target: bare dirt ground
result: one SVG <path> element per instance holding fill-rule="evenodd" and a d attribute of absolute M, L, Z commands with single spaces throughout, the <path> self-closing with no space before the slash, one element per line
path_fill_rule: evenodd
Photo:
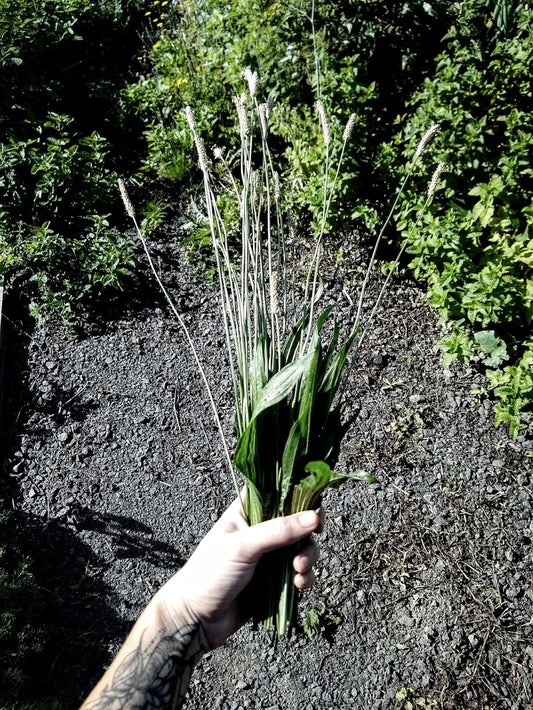
<path fill-rule="evenodd" d="M 263 631 L 245 627 L 223 647 L 204 658 L 193 679 L 188 704 L 189 709 L 370 710 L 417 707 L 527 710 L 533 707 L 533 540 L 531 430 L 512 443 L 504 429 L 493 427 L 492 404 L 483 396 L 484 380 L 473 368 L 458 366 L 443 372 L 435 345 L 441 334 L 434 314 L 425 304 L 423 291 L 404 275 L 393 283 L 347 384 L 345 413 L 355 419 L 344 441 L 337 470 L 365 468 L 380 480 L 379 485 L 353 484 L 327 494 L 324 503 L 327 515 L 316 586 L 300 600 L 301 617 L 309 630 L 275 644 Z M 5 448 L 1 490 L 4 505 L 15 510 L 19 533 L 32 553 L 47 643 L 35 672 L 34 702 L 60 696 L 65 707 L 76 707 L 99 676 L 152 592 L 181 565 L 232 498 L 232 488 L 207 402 L 182 335 L 154 287 L 141 278 L 127 305 L 104 304 L 97 325 L 85 336 L 73 336 L 52 325 L 35 330 L 12 314 L 6 338 Z M 231 392 L 216 293 L 191 277 L 176 238 L 151 245 L 199 347 L 228 431 L 231 435 Z M 324 273 L 329 298 L 338 302 L 337 319 L 348 322 L 361 277 L 357 256 L 338 264 L 333 260 Z M 348 241 L 344 253 L 355 252 Z"/>

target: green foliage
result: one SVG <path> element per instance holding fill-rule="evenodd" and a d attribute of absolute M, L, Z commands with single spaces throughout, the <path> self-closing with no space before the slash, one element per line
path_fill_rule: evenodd
<path fill-rule="evenodd" d="M 147 237 L 159 228 L 163 224 L 168 206 L 161 200 L 156 199 L 148 202 L 142 210 L 142 220 L 140 225 L 143 236 Z"/>
<path fill-rule="evenodd" d="M 341 623 L 341 617 L 337 614 L 322 601 L 319 608 L 313 608 L 309 609 L 302 621 L 302 627 L 305 633 L 311 638 L 317 635 L 321 635 L 330 636 Z"/>
<path fill-rule="evenodd" d="M 526 340 L 533 320 L 533 242 L 531 232 L 533 224 L 533 172 L 530 161 L 530 151 L 533 140 L 533 117 L 531 113 L 533 58 L 532 10 L 525 4 L 514 4 L 513 31 L 499 32 L 496 42 L 487 21 L 486 4 L 474 0 L 464 4 L 465 13 L 448 32 L 444 52 L 438 57 L 434 76 L 426 80 L 410 101 L 414 114 L 394 141 L 382 147 L 381 167 L 397 178 L 403 173 L 402 151 L 410 150 L 430 119 L 439 123 L 441 130 L 427 159 L 437 156 L 446 163 L 445 184 L 424 221 L 411 236 L 407 250 L 412 256 L 411 265 L 417 276 L 427 279 L 430 287 L 430 303 L 440 311 L 443 320 L 452 320 L 455 324 L 452 334 L 441 342 L 446 366 L 456 359 L 464 362 L 474 355 L 481 355 L 487 367 L 499 368 L 500 376 L 511 388 L 493 387 L 493 393 L 501 400 L 497 406 L 497 422 L 508 421 L 512 437 L 525 426 L 533 409 L 533 401 L 527 380 L 517 374 L 528 351 Z M 414 192 L 407 192 L 397 214 L 397 226 L 405 234 L 413 207 Z"/>
<path fill-rule="evenodd" d="M 523 355 L 512 365 L 499 369 L 487 370 L 487 376 L 495 395 L 500 401 L 495 405 L 496 421 L 497 425 L 503 422 L 508 423 L 511 437 L 515 438 L 519 431 L 525 427 L 524 412 L 532 412 L 533 392 L 533 341 L 529 340 L 525 344 Z"/>
<path fill-rule="evenodd" d="M 110 228 L 107 215 L 89 213 L 92 207 L 98 208 L 113 194 L 115 177 L 105 166 L 105 140 L 95 133 L 81 138 L 72 132 L 73 119 L 65 115 L 49 114 L 45 123 L 35 126 L 35 134 L 23 141 L 12 139 L 0 147 L 0 269 L 11 282 L 21 284 L 28 293 L 33 314 L 39 318 L 52 313 L 72 323 L 84 315 L 89 295 L 95 298 L 108 287 L 117 287 L 133 263 L 131 245 Z"/>
<path fill-rule="evenodd" d="M 71 688 L 62 686 L 51 691 L 46 686 L 46 668 L 51 668 L 59 650 L 64 650 L 64 638 L 57 644 L 50 639 L 48 625 L 51 615 L 39 584 L 35 552 L 32 542 L 25 539 L 20 527 L 21 521 L 11 510 L 0 510 L 0 694 L 2 710 L 58 710 L 72 706 L 77 701 L 72 696 Z"/>
<path fill-rule="evenodd" d="M 119 69 L 119 60 L 110 60 L 114 39 L 121 38 L 125 50 L 133 48 L 132 29 L 141 2 L 116 2 L 88 3 L 84 0 L 23 0 L 0 0 L 0 125 L 2 132 L 0 147 L 0 271 L 6 275 L 6 284 L 24 291 L 35 315 L 56 314 L 74 323 L 86 314 L 89 299 L 97 299 L 106 288 L 119 286 L 132 263 L 132 247 L 109 227 L 108 213 L 117 200 L 116 174 L 112 167 L 111 141 L 102 134 L 105 130 L 116 139 L 119 121 L 113 98 L 113 69 Z"/>
<path fill-rule="evenodd" d="M 403 687 L 395 694 L 396 706 L 397 708 L 403 710 L 436 710 L 442 705 L 436 700 L 424 697 L 415 692 L 415 690 L 409 687 Z"/>
<path fill-rule="evenodd" d="M 133 110 L 145 122 L 148 156 L 143 170 L 153 177 L 184 181 L 190 172 L 192 142 L 182 111 L 187 104 L 194 108 L 199 131 L 208 146 L 225 144 L 235 128 L 233 98 L 242 91 L 241 71 L 250 66 L 267 85 L 278 107 L 271 120 L 271 131 L 276 135 L 276 147 L 284 152 L 284 159 L 278 166 L 284 187 L 285 206 L 302 218 L 310 213 L 316 223 L 321 214 L 324 184 L 324 148 L 313 105 L 321 97 L 330 118 L 332 134 L 340 138 L 349 115 L 356 113 L 355 140 L 347 146 L 343 171 L 337 182 L 338 201 L 332 204 L 330 219 L 333 223 L 346 218 L 341 208 L 351 200 L 358 183 L 369 175 L 375 147 L 384 133 L 384 106 L 392 113 L 405 96 L 417 75 L 428 71 L 438 38 L 448 23 L 448 3 L 436 1 L 430 14 L 424 2 L 392 4 L 379 0 L 315 2 L 301 0 L 291 4 L 253 0 L 225 2 L 218 0 L 188 0 L 180 4 L 180 14 L 164 20 L 161 36 L 146 50 L 143 68 L 137 82 L 127 87 L 122 98 L 127 110 Z M 322 70 L 317 76 L 314 47 Z M 326 177 L 331 182 L 332 172 Z"/>

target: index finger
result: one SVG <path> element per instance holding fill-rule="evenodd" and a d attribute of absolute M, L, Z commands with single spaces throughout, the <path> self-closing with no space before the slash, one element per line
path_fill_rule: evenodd
<path fill-rule="evenodd" d="M 252 561 L 257 560 L 264 554 L 300 541 L 318 528 L 320 523 L 319 517 L 315 511 L 310 510 L 291 515 L 275 518 L 252 526 L 239 532 L 241 536 L 241 552 Z"/>

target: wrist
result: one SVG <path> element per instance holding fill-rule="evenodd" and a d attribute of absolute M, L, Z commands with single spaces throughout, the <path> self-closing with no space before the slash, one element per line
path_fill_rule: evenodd
<path fill-rule="evenodd" d="M 180 589 L 181 585 L 179 581 L 180 572 L 174 578 L 161 587 L 149 603 L 157 619 L 158 626 L 167 634 L 171 635 L 177 630 L 184 627 L 194 625 L 200 625 L 201 620 L 191 607 L 185 596 L 181 593 Z"/>

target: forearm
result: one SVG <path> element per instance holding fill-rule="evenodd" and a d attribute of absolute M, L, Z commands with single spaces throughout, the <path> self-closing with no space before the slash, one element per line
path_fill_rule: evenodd
<path fill-rule="evenodd" d="M 186 565 L 161 588 L 142 614 L 110 667 L 82 706 L 82 710 L 147 710 L 156 709 L 173 710 L 182 706 L 193 669 L 202 654 L 219 646 L 249 617 L 241 595 L 252 579 L 259 560 L 264 554 L 299 541 L 319 527 L 319 517 L 311 511 L 272 520 L 250 527 L 242 517 L 240 500 L 236 500 L 202 541 Z M 295 584 L 301 590 L 312 582 L 312 567 L 317 557 L 316 547 L 308 546 L 294 558 Z"/>
<path fill-rule="evenodd" d="M 192 671 L 204 651 L 200 623 L 189 623 L 185 614 L 170 623 L 156 596 L 139 618 L 117 656 L 101 680 L 91 693 L 82 706 L 82 710 L 126 710 L 134 707 L 145 710 L 155 708 L 172 710 L 182 707 Z"/>

